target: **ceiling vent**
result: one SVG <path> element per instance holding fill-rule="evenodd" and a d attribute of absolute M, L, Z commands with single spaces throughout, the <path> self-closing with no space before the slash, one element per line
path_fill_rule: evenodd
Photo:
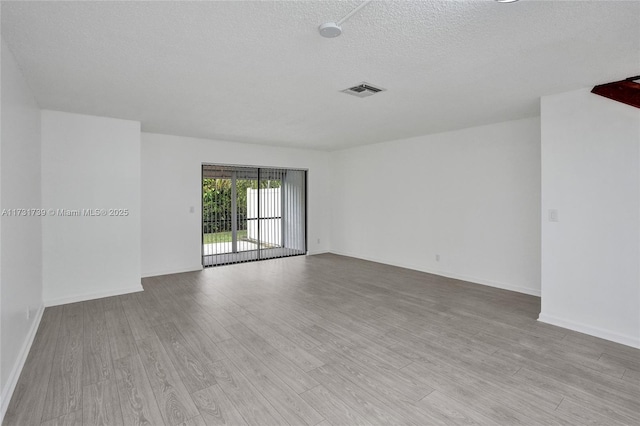
<path fill-rule="evenodd" d="M 377 87 L 365 82 L 363 82 L 355 86 L 342 90 L 341 92 L 356 96 L 361 98 L 371 96 L 375 94 L 387 90 L 382 88 Z"/>

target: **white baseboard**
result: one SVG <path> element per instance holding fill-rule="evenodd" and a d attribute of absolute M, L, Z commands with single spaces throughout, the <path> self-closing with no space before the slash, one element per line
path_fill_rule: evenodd
<path fill-rule="evenodd" d="M 439 271 L 430 272 L 432 271 L 423 271 L 430 273 L 473 283 L 516 292 L 538 297 L 541 297 L 541 290 L 529 288 L 527 287 L 517 286 L 510 284 L 479 278 L 452 273 Z"/>
<path fill-rule="evenodd" d="M 474 277 L 438 270 L 431 270 L 421 266 L 397 262 L 390 262 L 386 260 L 360 256 L 359 255 L 343 252 L 336 251 L 332 250 L 331 253 L 338 255 L 346 256 L 379 263 L 415 270 L 422 272 L 454 279 L 470 282 L 476 284 L 484 285 L 505 290 L 517 292 L 534 296 L 540 297 L 541 293 L 540 289 L 534 289 L 526 287 L 516 286 L 510 284 Z"/>
<path fill-rule="evenodd" d="M 1 401 L 0 424 L 2 424 L 10 401 L 29 353 L 37 332 L 44 310 L 44 306 L 40 306 L 35 315 L 34 319 L 19 353 L 16 361 L 2 390 L 0 401 Z"/>
<path fill-rule="evenodd" d="M 311 256 L 312 255 L 318 255 L 320 254 L 331 253 L 327 250 L 322 250 L 318 251 L 309 251 L 308 250 L 307 255 Z"/>
<path fill-rule="evenodd" d="M 200 265 L 190 267 L 174 269 L 148 272 L 144 272 L 142 275 L 142 278 L 147 278 L 157 276 L 173 274 L 180 273 L 200 271 L 204 269 L 202 265 Z"/>
<path fill-rule="evenodd" d="M 621 334 L 600 328 L 573 321 L 562 318 L 552 315 L 541 313 L 538 318 L 538 321 L 552 325 L 568 329 L 621 344 L 640 349 L 640 338 Z"/>
<path fill-rule="evenodd" d="M 88 293 L 52 299 L 48 299 L 44 301 L 44 305 L 47 307 L 79 302 L 108 297 L 143 291 L 143 285 L 140 284 L 129 287 L 100 292 Z"/>

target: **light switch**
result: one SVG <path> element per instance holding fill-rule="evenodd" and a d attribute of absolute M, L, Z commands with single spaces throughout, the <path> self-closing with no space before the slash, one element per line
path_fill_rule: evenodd
<path fill-rule="evenodd" d="M 194 213 L 195 212 L 195 208 L 194 206 L 190 206 L 190 210 L 189 208 L 190 213 Z"/>
<path fill-rule="evenodd" d="M 556 209 L 549 209 L 548 212 L 548 221 L 551 222 L 558 222 L 558 210 Z"/>

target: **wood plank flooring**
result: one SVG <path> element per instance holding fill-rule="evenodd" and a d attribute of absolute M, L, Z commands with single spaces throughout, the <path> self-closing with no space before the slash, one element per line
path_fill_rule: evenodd
<path fill-rule="evenodd" d="M 531 425 L 640 424 L 640 350 L 537 322 L 540 304 L 539 298 L 370 262 L 333 255 L 315 255 L 219 267 L 198 272 L 143 279 L 145 292 L 47 308 L 4 421 L 3 425 L 266 425 L 319 426 L 396 424 L 431 425 Z"/>

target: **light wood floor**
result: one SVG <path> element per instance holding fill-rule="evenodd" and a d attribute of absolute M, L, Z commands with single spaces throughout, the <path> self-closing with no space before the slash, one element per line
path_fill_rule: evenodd
<path fill-rule="evenodd" d="M 46 309 L 35 341 L 4 421 L 5 425 L 215 425 L 220 424 L 243 425 L 479 424 L 483 425 L 540 424 L 635 424 L 640 420 L 640 351 L 538 322 L 539 298 L 335 255 L 319 255 L 228 266 L 143 280 L 145 292 Z"/>

